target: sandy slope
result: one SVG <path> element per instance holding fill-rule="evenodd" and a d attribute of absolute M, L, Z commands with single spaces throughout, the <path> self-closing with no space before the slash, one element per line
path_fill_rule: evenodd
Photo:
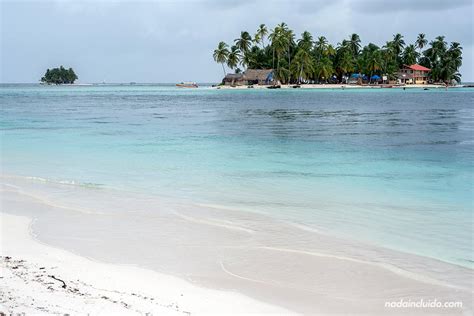
<path fill-rule="evenodd" d="M 1 252 L 2 272 L 0 300 L 0 311 L 20 313 L 75 314 L 84 313 L 110 315 L 133 313 L 158 315 L 167 314 L 288 314 L 285 309 L 309 315 L 472 315 L 472 270 L 435 260 L 363 244 L 302 228 L 258 214 L 189 204 L 169 204 L 158 199 L 119 191 L 89 189 L 63 184 L 51 184 L 15 177 L 1 179 L 5 182 L 0 190 L 0 204 L 2 211 L 15 215 L 1 215 Z M 463 302 L 462 308 L 386 308 L 386 302 L 409 301 Z M 132 263 L 152 270 L 114 263 Z M 89 257 L 109 264 L 95 262 L 83 257 Z M 45 246 L 42 242 L 67 250 Z M 70 250 L 83 256 L 72 255 Z"/>
<path fill-rule="evenodd" d="M 68 252 L 44 245 L 32 239 L 29 234 L 30 219 L 1 213 L 1 274 L 0 311 L 5 313 L 48 314 L 59 314 L 124 315 L 145 314 L 162 315 L 190 315 L 215 313 L 224 314 L 238 314 L 251 311 L 257 313 L 287 314 L 285 310 L 265 304 L 235 293 L 200 288 L 182 280 L 137 267 L 105 264 L 93 261 Z"/>

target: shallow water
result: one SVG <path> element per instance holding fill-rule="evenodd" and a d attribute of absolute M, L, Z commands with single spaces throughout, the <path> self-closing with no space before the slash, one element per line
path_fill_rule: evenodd
<path fill-rule="evenodd" d="M 255 90 L 223 91 L 203 88 L 182 90 L 169 86 L 118 86 L 46 87 L 34 85 L 3 85 L 0 89 L 2 144 L 2 173 L 27 176 L 97 188 L 111 188 L 154 195 L 213 208 L 258 212 L 312 229 L 471 267 L 473 262 L 473 171 L 474 89 L 428 90 L 371 89 L 367 90 Z"/>

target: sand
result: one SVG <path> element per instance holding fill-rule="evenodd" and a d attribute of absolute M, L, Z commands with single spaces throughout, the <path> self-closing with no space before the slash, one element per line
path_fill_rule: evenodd
<path fill-rule="evenodd" d="M 341 90 L 345 89 L 349 90 L 354 89 L 380 89 L 384 85 L 365 85 L 343 84 L 302 84 L 300 89 L 324 89 Z M 425 89 L 423 88 L 432 89 L 446 89 L 446 87 L 441 85 L 427 84 L 410 84 L 412 85 L 398 86 L 393 85 L 391 89 Z M 237 86 L 224 85 L 215 87 L 215 89 L 232 90 L 249 89 L 247 85 Z M 268 89 L 269 85 L 252 85 L 253 89 Z M 299 90 L 292 87 L 296 86 L 293 84 L 289 85 L 283 84 L 280 89 L 290 89 Z M 447 88 L 449 89 L 453 87 Z"/>
<path fill-rule="evenodd" d="M 273 219 L 261 214 L 221 209 L 208 205 L 173 204 L 160 199 L 111 190 L 84 188 L 73 185 L 55 184 L 19 177 L 1 177 L 1 245 L 2 279 L 0 311 L 7 313 L 83 314 L 198 314 L 312 314 L 325 315 L 344 314 L 379 315 L 472 315 L 473 273 L 470 269 L 431 259 L 355 242 Z M 463 307 L 442 307 L 406 308 L 386 307 L 387 303 L 422 301 L 461 302 Z"/>
<path fill-rule="evenodd" d="M 33 239 L 30 234 L 31 218 L 0 213 L 1 225 L 1 276 L 0 311 L 6 314 L 26 313 L 27 315 L 34 314 L 109 315 L 166 315 L 235 314 L 251 311 L 256 313 L 289 314 L 286 310 L 256 301 L 236 293 L 201 288 L 180 279 L 137 267 L 102 263 L 76 255 L 70 252 L 45 245 Z"/>

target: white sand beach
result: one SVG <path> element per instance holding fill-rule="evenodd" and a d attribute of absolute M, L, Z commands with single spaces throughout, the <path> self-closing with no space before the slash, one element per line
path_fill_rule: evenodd
<path fill-rule="evenodd" d="M 400 309 L 386 307 L 387 302 L 420 301 L 461 302 L 462 307 L 448 308 L 412 308 L 402 310 L 407 315 L 469 315 L 472 311 L 472 270 L 435 260 L 356 243 L 270 219 L 262 215 L 218 209 L 208 206 L 174 205 L 117 192 L 44 182 L 20 177 L 3 177 L 1 231 L 2 288 L 0 310 L 5 313 L 118 315 L 123 314 L 221 314 L 321 314 L 400 315 Z"/>
<path fill-rule="evenodd" d="M 217 314 L 239 314 L 250 311 L 257 313 L 288 314 L 289 312 L 281 308 L 262 303 L 237 293 L 220 291 L 198 287 L 186 281 L 149 270 L 133 266 L 106 264 L 46 245 L 34 239 L 31 234 L 31 219 L 21 216 L 17 216 L 0 213 L 1 225 L 1 278 L 0 311 L 6 314 L 47 315 L 184 315 Z"/>
<path fill-rule="evenodd" d="M 389 88 L 394 89 L 446 89 L 445 85 L 433 84 L 421 84 L 399 85 L 401 86 L 393 85 L 366 85 L 344 84 L 302 84 L 299 89 L 335 89 L 339 90 L 344 89 L 379 89 L 383 88 L 385 89 Z M 232 90 L 247 89 L 268 89 L 272 85 L 258 85 L 256 84 L 251 86 L 252 88 L 246 85 L 237 85 L 233 86 L 229 85 L 224 85 L 213 87 L 216 89 Z M 280 85 L 281 89 L 294 89 L 295 84 L 284 84 Z M 452 86 L 447 89 L 453 88 Z"/>

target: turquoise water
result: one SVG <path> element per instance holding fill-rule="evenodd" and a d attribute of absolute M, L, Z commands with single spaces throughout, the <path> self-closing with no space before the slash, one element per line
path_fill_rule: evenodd
<path fill-rule="evenodd" d="M 216 208 L 258 212 L 324 232 L 468 266 L 473 264 L 473 217 L 474 89 L 407 90 L 389 89 L 345 90 L 250 90 L 178 89 L 172 86 L 101 86 L 47 87 L 35 85 L 2 85 L 0 89 L 1 118 L 2 172 L 100 188 L 110 188 L 151 194 Z"/>

